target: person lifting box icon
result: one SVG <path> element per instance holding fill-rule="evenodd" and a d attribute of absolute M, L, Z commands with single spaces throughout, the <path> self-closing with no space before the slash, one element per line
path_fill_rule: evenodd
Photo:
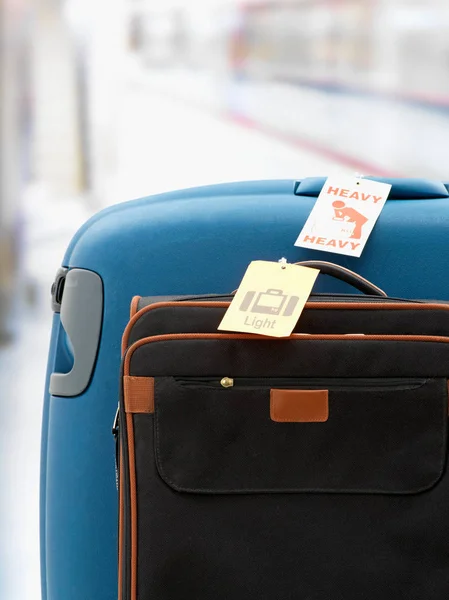
<path fill-rule="evenodd" d="M 353 208 L 346 206 L 345 202 L 337 200 L 332 203 L 335 211 L 335 217 L 333 217 L 333 220 L 340 221 L 346 221 L 354 224 L 354 229 L 352 234 L 350 237 L 354 239 L 360 239 L 362 235 L 362 228 L 364 224 L 368 221 L 368 218 L 363 215 Z"/>

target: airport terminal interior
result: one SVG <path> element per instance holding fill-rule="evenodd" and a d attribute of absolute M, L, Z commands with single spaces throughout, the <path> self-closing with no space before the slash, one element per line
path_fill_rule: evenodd
<path fill-rule="evenodd" d="M 0 0 L 3 19 L 0 102 L 2 108 L 0 206 L 0 378 L 3 431 L 0 441 L 1 503 L 0 579 L 6 600 L 39 600 L 39 461 L 42 402 L 51 319 L 50 288 L 70 238 L 87 218 L 106 206 L 164 191 L 219 182 L 262 179 L 294 179 L 343 173 L 387 177 L 425 177 L 449 181 L 447 154 L 444 150 L 449 131 L 449 5 L 446 0 L 100 0 Z"/>

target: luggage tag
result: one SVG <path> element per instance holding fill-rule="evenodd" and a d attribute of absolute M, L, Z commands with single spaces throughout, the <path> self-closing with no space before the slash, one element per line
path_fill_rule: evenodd
<path fill-rule="evenodd" d="M 275 337 L 282 337 L 289 336 L 295 327 L 319 273 L 317 269 L 287 263 L 286 258 L 278 262 L 256 261 L 251 262 L 234 297 L 219 326 L 219 330 L 243 332 Z"/>
<path fill-rule="evenodd" d="M 326 181 L 306 222 L 296 241 L 295 246 L 357 257 L 360 257 L 366 243 L 383 208 L 390 192 L 392 186 L 388 184 L 353 176 L 331 176 Z"/>

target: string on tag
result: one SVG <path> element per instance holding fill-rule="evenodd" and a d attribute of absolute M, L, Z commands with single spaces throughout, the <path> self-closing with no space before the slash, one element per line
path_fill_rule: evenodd
<path fill-rule="evenodd" d="M 283 257 L 277 262 L 281 264 L 281 268 L 284 269 L 286 268 L 286 266 L 288 263 L 287 259 L 284 257 Z"/>

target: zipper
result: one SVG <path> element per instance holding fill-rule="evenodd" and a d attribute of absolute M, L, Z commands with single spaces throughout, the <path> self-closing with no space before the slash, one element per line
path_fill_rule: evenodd
<path fill-rule="evenodd" d="M 187 386 L 221 388 L 261 388 L 268 387 L 272 388 L 315 389 L 330 389 L 343 390 L 367 388 L 374 390 L 392 389 L 401 390 L 412 389 L 426 383 L 427 379 L 411 378 L 309 378 L 283 377 L 256 377 L 252 378 L 240 377 L 233 378 L 226 376 L 224 377 L 174 377 L 177 383 Z"/>

